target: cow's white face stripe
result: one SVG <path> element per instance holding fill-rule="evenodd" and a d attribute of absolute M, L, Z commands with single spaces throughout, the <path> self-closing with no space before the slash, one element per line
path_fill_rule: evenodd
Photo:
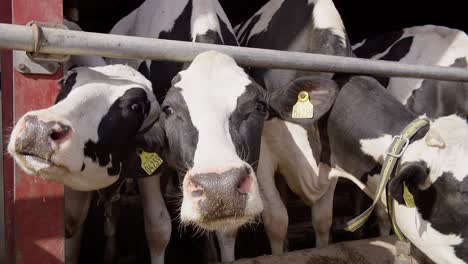
<path fill-rule="evenodd" d="M 198 56 L 192 63 L 188 69 L 180 73 L 181 81 L 174 85 L 182 89 L 181 93 L 187 105 L 190 115 L 193 124 L 198 131 L 198 143 L 195 152 L 194 158 L 193 171 L 202 171 L 206 169 L 211 169 L 228 164 L 238 163 L 239 165 L 244 164 L 238 155 L 230 135 L 229 126 L 229 117 L 236 107 L 238 98 L 242 95 L 250 81 L 244 70 L 237 65 L 233 59 L 223 54 L 215 52 L 207 52 Z"/>

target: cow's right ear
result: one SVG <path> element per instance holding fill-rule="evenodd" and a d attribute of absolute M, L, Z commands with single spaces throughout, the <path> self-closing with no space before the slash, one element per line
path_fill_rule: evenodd
<path fill-rule="evenodd" d="M 275 111 L 280 118 L 287 121 L 304 125 L 313 124 L 329 111 L 333 104 L 339 91 L 338 84 L 333 80 L 317 77 L 304 77 L 295 80 L 284 87 L 273 92 L 268 103 L 270 107 Z M 308 103 L 309 100 L 313 107 L 312 115 L 308 110 L 308 114 L 301 116 L 301 114 L 297 115 L 297 111 L 293 114 L 295 104 Z M 304 100 L 308 100 L 305 103 Z"/>

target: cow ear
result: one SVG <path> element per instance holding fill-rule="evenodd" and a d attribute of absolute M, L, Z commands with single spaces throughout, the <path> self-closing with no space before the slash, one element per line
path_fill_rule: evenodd
<path fill-rule="evenodd" d="M 336 82 L 332 80 L 318 77 L 304 77 L 295 80 L 284 87 L 273 92 L 269 101 L 269 106 L 282 119 L 290 122 L 307 125 L 308 124 L 313 124 L 329 111 L 335 100 L 339 90 Z M 297 114 L 297 104 L 308 103 L 303 100 L 306 96 L 308 100 L 311 104 L 313 108 L 312 114 L 307 110 L 308 114 L 302 116 Z M 310 110 L 310 105 L 306 106 Z"/>
<path fill-rule="evenodd" d="M 60 90 L 56 98 L 55 103 L 56 104 L 62 100 L 66 98 L 71 91 L 73 87 L 76 83 L 77 72 L 74 70 L 70 70 L 66 72 L 62 78 L 58 80 L 58 84 L 60 85 Z"/>
<path fill-rule="evenodd" d="M 138 178 L 152 176 L 158 174 L 167 167 L 167 163 L 165 159 L 166 155 L 165 151 L 166 147 L 164 132 L 158 120 L 152 127 L 152 128 L 143 134 L 138 135 L 132 139 L 130 146 L 126 152 L 126 158 L 124 162 L 124 170 L 125 176 Z"/>
<path fill-rule="evenodd" d="M 408 201 L 405 202 L 405 197 L 417 195 L 416 194 L 421 191 L 421 187 L 423 187 L 428 175 L 427 167 L 423 164 L 419 162 L 409 162 L 404 164 L 403 164 L 394 177 L 389 183 L 389 191 L 393 198 L 399 203 L 403 205 L 407 204 Z M 405 184 L 407 188 L 407 191 L 405 191 Z"/>

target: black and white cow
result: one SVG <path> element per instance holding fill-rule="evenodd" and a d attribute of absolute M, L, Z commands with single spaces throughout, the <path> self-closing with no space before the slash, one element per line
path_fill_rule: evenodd
<path fill-rule="evenodd" d="M 468 125 L 466 117 L 452 115 L 431 120 L 429 127 L 421 130 L 411 142 L 401 158 L 401 162 L 388 188 L 395 200 L 394 205 L 397 224 L 408 239 L 436 263 L 466 263 L 468 259 L 468 244 L 465 239 L 468 229 L 466 225 L 468 218 L 466 207 L 468 196 L 464 187 L 468 179 L 468 167 L 464 162 L 468 156 Z M 358 76 L 350 77 L 339 77 L 335 80 L 321 80 L 323 86 L 330 90 L 330 99 L 335 101 L 327 117 L 319 121 L 319 127 L 322 132 L 321 136 L 329 151 L 321 157 L 321 161 L 330 165 L 330 175 L 352 174 L 361 179 L 368 176 L 379 178 L 378 172 L 394 135 L 399 135 L 404 127 L 418 116 L 407 109 L 392 96 L 374 78 Z M 278 109 L 292 109 L 297 93 L 289 94 L 283 91 L 282 96 L 273 96 L 271 104 Z M 406 207 L 403 197 L 403 182 L 407 185 L 415 200 L 416 208 Z M 313 125 L 309 122 L 290 118 L 288 121 L 306 128 Z M 322 95 L 323 91 L 314 92 L 314 85 L 301 87 L 300 90 L 311 90 L 310 96 Z M 369 186 L 375 194 L 377 186 Z M 335 99 L 332 95 L 339 90 Z M 317 81 L 312 78 L 309 82 Z"/>
<path fill-rule="evenodd" d="M 89 69 L 80 68 L 69 73 L 62 83 L 66 86 L 59 95 L 59 100 L 73 87 L 75 97 L 68 96 L 53 107 L 35 112 L 28 113 L 17 123 L 10 142 L 10 152 L 27 172 L 40 174 L 51 180 L 59 180 L 74 190 L 87 191 L 106 187 L 117 181 L 121 167 L 120 160 L 127 150 L 118 144 L 128 142 L 126 138 L 137 132 L 132 130 L 141 120 L 135 120 L 131 118 L 115 116 L 114 112 L 120 110 L 127 101 L 120 102 L 118 95 L 125 88 L 119 88 L 113 75 L 123 79 L 141 78 L 141 83 L 148 87 L 152 86 L 143 81 L 143 76 L 124 68 L 121 73 L 117 65 L 115 68 Z M 223 10 L 217 0 L 177 0 L 147 0 L 142 5 L 116 24 L 111 33 L 139 36 L 232 45 L 237 45 L 237 40 Z M 139 180 L 139 188 L 143 196 L 143 207 L 150 210 L 145 210 L 145 228 L 153 263 L 163 263 L 165 250 L 170 234 L 171 227 L 170 218 L 161 195 L 159 177 L 147 177 Z M 38 158 L 28 156 L 24 159 L 21 153 L 34 154 L 17 149 L 15 142 L 21 142 L 21 138 L 35 137 L 36 124 L 45 125 L 41 121 L 42 116 L 55 127 L 48 128 L 57 142 L 64 140 L 69 143 L 69 137 L 74 136 L 73 155 L 67 152 L 62 155 L 58 152 L 60 144 L 52 145 L 46 150 L 55 154 L 42 161 Z M 183 67 L 182 63 L 129 60 L 108 60 L 112 64 L 120 62 L 127 63 L 144 74 L 153 84 L 153 94 L 162 101 L 171 85 L 171 80 Z M 66 213 L 76 221 L 71 221 L 74 227 L 80 227 L 87 213 L 90 199 L 90 193 L 82 193 L 67 189 L 67 194 L 70 198 L 70 208 L 81 209 Z M 230 260 L 234 259 L 234 240 L 222 229 L 218 234 L 221 244 L 222 260 Z M 27 142 L 30 150 L 41 151 L 56 141 L 47 139 L 47 129 L 40 129 L 44 135 L 43 140 Z M 149 113 L 137 105 L 135 111 L 147 114 L 140 128 L 144 129 L 158 117 L 156 112 Z M 106 69 L 116 69 L 111 77 L 95 73 Z M 27 126 L 25 120 L 40 114 L 33 126 Z M 129 98 L 142 96 L 141 92 L 130 91 Z M 53 166 L 49 168 L 45 164 L 48 162 L 58 163 L 66 168 Z M 103 147 L 108 148 L 112 147 L 113 152 L 103 151 Z M 79 241 L 74 240 L 73 246 L 79 247 Z M 139 159 L 134 152 L 131 160 Z M 86 160 L 76 171 L 77 164 Z M 144 172 L 133 171 L 132 174 L 144 174 Z M 92 89 L 93 86 L 103 87 L 103 89 Z M 78 259 L 75 253 L 70 259 Z M 154 106 L 160 105 L 154 99 Z M 124 93 L 119 95 L 127 99 Z M 77 78 L 84 80 L 77 83 Z"/>
<path fill-rule="evenodd" d="M 427 25 L 408 28 L 383 34 L 363 41 L 353 46 L 354 52 L 358 57 L 374 59 L 395 61 L 413 64 L 432 65 L 463 68 L 468 69 L 468 35 L 462 31 L 441 26 Z M 401 78 L 380 78 L 376 79 L 394 96 L 416 114 L 425 114 L 430 117 L 439 117 L 456 113 L 468 116 L 468 83 L 444 81 Z"/>
<path fill-rule="evenodd" d="M 378 82 L 367 76 L 340 80 L 340 86 L 330 80 L 329 91 L 342 87 L 330 117 L 317 122 L 306 122 L 289 118 L 285 122 L 277 117 L 265 122 L 257 177 L 265 198 L 263 217 L 273 253 L 281 253 L 287 227 L 287 213 L 275 187 L 273 177 L 275 170 L 279 170 L 285 177 L 289 187 L 309 204 L 313 204 L 313 218 L 318 244 L 327 238 L 332 216 L 331 208 L 336 177 L 367 179 L 368 188 L 375 190 L 380 162 L 377 158 L 376 153 L 383 156 L 390 143 L 391 137 L 385 142 L 371 141 L 379 136 L 399 134 L 402 128 L 416 116 L 407 110 L 383 90 Z M 331 1 L 280 1 L 272 0 L 248 21 L 237 28 L 240 44 L 251 47 L 276 49 L 352 56 L 341 19 Z M 435 204 L 418 204 L 418 209 L 412 211 L 413 215 L 409 216 L 402 206 L 397 206 L 398 222 L 414 244 L 436 261 L 466 259 L 463 239 L 451 240 L 451 234 L 461 236 L 466 232 L 460 224 L 468 220 L 462 212 L 451 218 L 445 215 L 456 213 L 449 207 L 442 208 Z M 446 161 L 444 156 L 426 156 L 421 153 L 443 153 L 462 163 L 458 158 L 467 154 L 463 135 L 466 131 L 466 120 L 455 116 L 434 120 L 431 131 L 426 137 L 428 144 L 420 140 L 412 144 L 417 154 L 403 158 L 403 164 L 421 160 L 429 167 L 428 175 L 422 177 L 434 186 L 447 174 L 452 173 L 461 183 L 466 175 L 457 163 L 450 163 L 449 167 L 441 165 Z M 257 82 L 264 84 L 268 90 L 276 94 L 283 84 L 305 74 L 300 72 L 257 69 L 249 71 Z M 463 203 L 463 189 L 430 188 L 432 201 L 447 196 L 456 196 L 455 206 Z M 385 198 L 377 207 L 383 233 L 389 233 L 389 225 L 386 219 Z M 442 231 L 441 226 L 432 230 L 429 226 L 442 219 L 454 227 L 450 232 Z M 396 184 L 404 176 L 397 176 L 393 183 L 397 188 L 392 190 L 401 203 L 401 186 Z M 283 108 L 290 109 L 297 99 L 297 93 L 280 100 L 290 100 Z M 377 149 L 373 156 L 360 144 L 366 145 L 368 138 Z M 446 131 L 450 127 L 457 127 L 462 132 L 456 135 L 458 142 Z M 313 11 L 313 22 L 303 17 L 306 7 Z M 434 215 L 419 212 L 427 207 L 436 208 Z M 416 235 L 408 231 L 414 227 L 415 219 L 421 232 Z M 418 187 L 418 181 L 410 191 L 425 190 L 430 184 Z M 442 250 L 438 253 L 434 252 L 435 241 L 439 242 Z M 396 174 L 403 175 L 414 170 L 401 170 Z M 382 114 L 382 109 L 394 115 Z M 440 199 L 440 204 L 452 201 Z M 401 219 L 413 221 L 411 225 Z M 272 98 L 270 104 L 278 103 Z M 308 33 L 313 37 L 303 38 Z M 311 98 L 320 94 L 311 93 Z M 382 116 L 373 116 L 374 111 Z"/>
<path fill-rule="evenodd" d="M 169 165 L 177 170 L 182 183 L 183 195 L 180 217 L 183 223 L 192 224 L 206 230 L 223 230 L 231 234 L 234 243 L 237 228 L 252 221 L 261 213 L 263 206 L 255 172 L 260 152 L 261 139 L 264 119 L 269 115 L 280 116 L 286 112 L 270 104 L 272 95 L 252 80 L 247 74 L 231 57 L 215 51 L 208 51 L 198 55 L 186 70 L 180 72 L 174 79 L 167 95 L 161 106 L 162 110 L 161 117 L 152 129 L 145 134 L 145 141 L 153 142 L 157 145 L 165 146 L 163 155 L 167 160 Z M 322 103 L 329 93 L 324 90 L 322 94 L 314 97 L 315 113 L 313 120 L 317 120 L 332 105 L 327 98 L 328 104 Z M 296 90 L 308 84 L 308 81 L 298 81 L 282 87 L 281 91 Z"/>
<path fill-rule="evenodd" d="M 102 189 L 115 183 L 128 167 L 129 152 L 134 151 L 134 141 L 153 124 L 159 113 L 160 109 L 151 87 L 151 83 L 142 75 L 132 68 L 122 65 L 96 67 L 78 67 L 68 72 L 60 82 L 61 89 L 56 99 L 56 104 L 48 108 L 29 112 L 19 119 L 12 132 L 8 147 L 8 151 L 23 170 L 30 174 L 37 174 L 48 180 L 61 182 L 65 185 L 66 205 L 65 217 L 67 238 L 78 233 L 87 213 L 91 199 L 91 190 Z M 79 234 L 77 239 L 66 239 L 67 261 L 77 262 L 80 242 Z M 139 180 L 140 187 L 153 186 L 158 176 Z M 161 196 L 159 192 L 145 192 L 143 201 L 148 195 L 151 201 Z M 145 210 L 145 222 L 151 221 L 148 210 Z M 159 234 L 158 239 L 168 241 L 169 237 Z M 161 214 L 156 217 L 170 220 L 168 215 Z M 163 257 L 164 249 L 159 253 Z M 152 229 L 147 229 L 147 234 Z"/>
<path fill-rule="evenodd" d="M 287 211 L 275 186 L 274 177 L 275 170 L 281 172 L 291 190 L 299 196 L 307 204 L 311 206 L 312 216 L 312 222 L 315 232 L 317 246 L 324 246 L 328 244 L 332 218 L 333 195 L 336 183 L 336 178 L 330 179 L 328 170 L 320 166 L 319 159 L 322 147 L 320 141 L 319 131 L 316 125 L 306 128 L 278 118 L 271 118 L 266 122 L 262 138 L 261 152 L 257 175 L 262 190 L 265 206 L 262 216 L 266 231 L 270 241 L 273 254 L 281 254 L 283 250 L 283 244 L 287 234 L 288 218 Z M 261 48 L 326 54 L 346 56 L 353 56 L 343 23 L 332 1 L 328 0 L 270 0 L 251 18 L 236 28 L 239 41 L 242 46 Z M 252 78 L 270 92 L 276 91 L 301 76 L 311 75 L 311 72 L 271 69 L 259 69 L 255 68 L 248 71 Z M 320 74 L 330 78 L 331 74 Z"/>

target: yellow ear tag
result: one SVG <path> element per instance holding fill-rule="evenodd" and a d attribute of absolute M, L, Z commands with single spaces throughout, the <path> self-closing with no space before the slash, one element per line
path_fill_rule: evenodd
<path fill-rule="evenodd" d="M 292 114 L 292 118 L 312 118 L 314 114 L 314 107 L 310 101 L 309 100 L 309 96 L 308 92 L 304 91 L 302 91 L 298 94 L 298 98 L 296 103 L 293 107 Z"/>
<path fill-rule="evenodd" d="M 405 182 L 403 182 L 403 198 L 407 207 L 412 208 L 416 207 L 415 206 L 414 198 L 410 191 L 409 190 Z"/>
<path fill-rule="evenodd" d="M 143 149 L 139 148 L 137 150 L 137 154 L 140 156 L 141 160 L 141 167 L 148 175 L 152 175 L 160 166 L 163 162 L 163 160 L 155 153 L 145 152 Z"/>

